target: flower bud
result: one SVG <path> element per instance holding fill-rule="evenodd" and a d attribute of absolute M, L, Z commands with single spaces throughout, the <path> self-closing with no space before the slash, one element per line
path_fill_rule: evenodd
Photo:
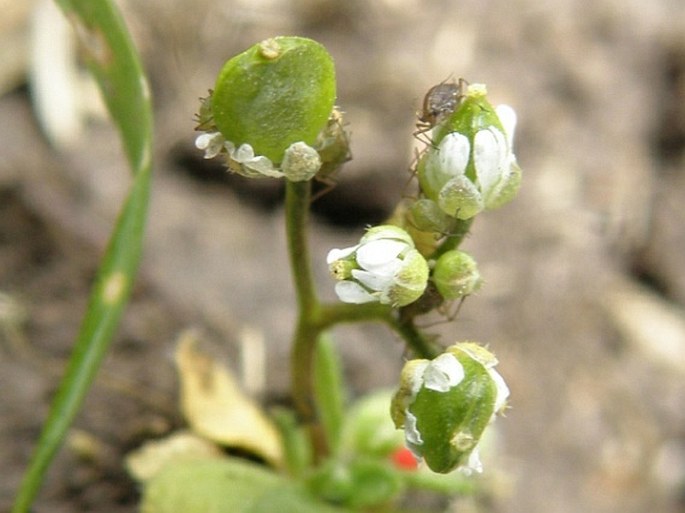
<path fill-rule="evenodd" d="M 294 182 L 309 180 L 314 177 L 321 167 L 321 160 L 318 153 L 315 149 L 300 141 L 292 144 L 286 149 L 281 168 L 285 177 Z"/>
<path fill-rule="evenodd" d="M 435 145 L 427 150 L 417 166 L 422 192 L 448 215 L 465 221 L 483 210 L 497 208 L 512 199 L 520 186 L 521 171 L 517 164 L 512 148 L 516 117 L 512 108 L 504 105 L 495 108 L 487 101 L 485 85 L 473 84 L 468 87 L 465 97 L 451 116 L 435 128 L 433 140 Z"/>
<path fill-rule="evenodd" d="M 327 260 L 331 273 L 338 281 L 335 288 L 337 294 L 341 301 L 349 303 L 357 303 L 378 302 L 396 307 L 405 306 L 417 300 L 423 293 L 427 285 L 429 270 L 427 262 L 415 248 L 412 240 L 407 232 L 398 227 L 390 225 L 383 225 L 369 229 L 356 246 L 342 249 L 334 249 L 329 252 Z"/>
<path fill-rule="evenodd" d="M 414 360 L 406 363 L 401 375 L 400 387 L 392 401 L 391 414 L 397 428 L 404 428 L 406 445 L 419 458 L 423 458 L 431 470 L 440 473 L 446 473 L 458 468 L 468 473 L 483 471 L 478 455 L 478 444 L 486 427 L 503 408 L 509 395 L 509 391 L 502 377 L 494 370 L 497 360 L 488 350 L 473 342 L 462 342 L 449 347 L 444 353 L 432 360 Z"/>
<path fill-rule="evenodd" d="M 434 202 L 426 198 L 422 198 L 413 202 L 409 208 L 410 223 L 417 229 L 426 232 L 435 232 L 441 234 L 445 234 L 450 232 L 454 226 L 455 222 L 454 218 L 449 216 Z"/>
<path fill-rule="evenodd" d="M 432 279 L 441 295 L 447 300 L 453 300 L 461 298 L 473 293 L 480 287 L 482 280 L 475 261 L 471 256 L 464 252 L 457 250 L 452 250 L 445 253 L 439 257 L 433 270 Z"/>

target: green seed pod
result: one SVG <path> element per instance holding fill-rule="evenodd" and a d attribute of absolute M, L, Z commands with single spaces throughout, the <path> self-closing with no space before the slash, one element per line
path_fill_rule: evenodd
<path fill-rule="evenodd" d="M 501 376 L 494 370 L 497 360 L 489 351 L 475 343 L 466 342 L 453 345 L 432 361 L 418 360 L 408 362 L 401 376 L 400 388 L 392 400 L 391 413 L 396 425 L 405 429 L 405 443 L 417 457 L 424 458 L 429 468 L 437 473 L 446 473 L 460 467 L 468 472 L 482 470 L 478 455 L 477 446 L 484 431 L 496 413 L 504 408 L 509 391 Z"/>
<path fill-rule="evenodd" d="M 237 147 L 247 143 L 253 148 L 254 154 L 264 156 L 276 164 L 281 164 L 286 149 L 292 144 L 301 141 L 313 147 L 320 131 L 325 127 L 333 108 L 336 93 L 334 64 L 331 57 L 322 45 L 309 39 L 298 37 L 277 37 L 263 41 L 229 60 L 224 66 L 218 77 L 212 96 L 212 111 L 214 123 L 225 139 Z"/>
<path fill-rule="evenodd" d="M 482 280 L 475 261 L 471 256 L 464 252 L 457 250 L 451 250 L 440 256 L 435 265 L 432 277 L 435 284 L 441 295 L 447 300 L 453 300 L 458 299 L 473 293 L 480 287 Z"/>

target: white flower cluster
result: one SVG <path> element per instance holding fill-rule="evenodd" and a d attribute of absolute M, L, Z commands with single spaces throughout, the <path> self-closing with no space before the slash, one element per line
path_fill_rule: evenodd
<path fill-rule="evenodd" d="M 399 227 L 386 225 L 370 228 L 357 245 L 342 249 L 332 249 L 326 258 L 331 273 L 337 280 L 335 291 L 341 301 L 358 304 L 372 302 L 378 302 L 396 307 L 406 305 L 418 299 L 423 293 L 427 285 L 429 270 L 427 262 L 415 248 L 411 236 Z"/>
<path fill-rule="evenodd" d="M 203 150 L 205 159 L 211 159 L 225 152 L 228 168 L 244 176 L 254 178 L 267 177 L 278 178 L 285 177 L 292 181 L 302 181 L 311 179 L 321 167 L 321 162 L 318 152 L 313 148 L 300 141 L 292 144 L 286 149 L 281 167 L 275 167 L 271 160 L 264 156 L 256 156 L 251 145 L 246 143 L 236 147 L 231 141 L 227 141 L 219 131 L 201 133 L 196 139 L 195 145 L 198 149 Z"/>

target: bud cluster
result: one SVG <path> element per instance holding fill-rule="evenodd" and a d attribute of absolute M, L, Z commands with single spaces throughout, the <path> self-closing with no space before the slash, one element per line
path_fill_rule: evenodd
<path fill-rule="evenodd" d="M 418 459 L 424 459 L 431 470 L 443 474 L 459 468 L 467 473 L 483 471 L 479 456 L 478 445 L 484 430 L 504 408 L 509 394 L 509 390 L 502 377 L 494 368 L 498 362 L 494 355 L 482 346 L 472 342 L 462 342 L 451 346 L 433 360 L 417 359 L 406 363 L 401 374 L 400 386 L 392 401 L 391 414 L 397 428 L 403 428 L 405 433 L 405 443 Z"/>
<path fill-rule="evenodd" d="M 521 171 L 517 164 L 512 148 L 516 119 L 515 111 L 510 107 L 502 104 L 494 109 L 487 99 L 485 85 L 473 84 L 467 86 L 462 98 L 452 114 L 432 128 L 431 144 L 421 156 L 417 165 L 422 200 L 434 203 L 432 212 L 424 203 L 414 210 L 416 221 L 438 229 L 445 228 L 445 219 L 436 224 L 424 211 L 431 211 L 433 218 L 440 215 L 467 221 L 480 212 L 500 207 L 513 198 L 518 190 L 521 178 Z"/>
<path fill-rule="evenodd" d="M 427 93 L 417 127 L 417 134 L 423 134 L 430 131 L 430 144 L 419 156 L 416 166 L 420 189 L 418 197 L 404 205 L 391 222 L 405 229 L 403 237 L 426 259 L 430 271 L 426 277 L 432 284 L 430 290 L 438 293 L 442 301 L 454 301 L 469 295 L 478 289 L 482 281 L 475 262 L 469 255 L 456 249 L 458 242 L 468 228 L 468 223 L 479 212 L 500 207 L 514 197 L 520 185 L 521 173 L 512 150 L 516 116 L 512 108 L 505 105 L 494 107 L 487 101 L 485 85 L 479 84 L 467 85 L 462 79 L 459 84 L 445 83 L 436 85 Z M 412 294 L 389 294 L 352 274 L 340 275 L 340 253 L 334 251 L 329 254 L 328 262 L 335 278 L 341 280 L 335 287 L 341 301 L 356 303 L 377 301 L 395 306 L 404 306 L 419 299 L 415 292 L 427 289 L 427 284 L 411 283 Z M 412 279 L 418 280 L 423 274 L 411 274 Z M 363 262 L 357 262 L 361 267 L 356 274 L 365 268 Z M 388 253 L 387 258 L 391 261 L 396 256 Z M 346 253 L 347 263 L 351 256 Z M 437 304 L 431 299 L 429 304 Z"/>

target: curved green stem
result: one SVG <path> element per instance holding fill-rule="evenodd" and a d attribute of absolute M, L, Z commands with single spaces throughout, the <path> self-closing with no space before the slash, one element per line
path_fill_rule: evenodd
<path fill-rule="evenodd" d="M 422 333 L 416 327 L 413 317 L 406 317 L 401 315 L 398 317 L 393 317 L 391 321 L 390 326 L 401 336 L 416 355 L 422 358 L 433 359 L 440 353 L 439 347 L 431 341 Z"/>
<path fill-rule="evenodd" d="M 436 259 L 443 254 L 450 250 L 458 248 L 469 231 L 475 217 L 467 220 L 458 220 L 454 230 L 445 239 L 442 243 L 433 253 L 430 257 L 432 259 Z"/>
<path fill-rule="evenodd" d="M 322 304 L 319 320 L 322 329 L 341 323 L 372 321 L 384 322 L 402 338 L 417 356 L 424 358 L 434 358 L 440 352 L 416 327 L 411 316 L 403 315 L 404 309 L 397 315 L 396 310 L 389 306 L 376 303 L 372 303 L 360 305 L 340 303 L 342 304 Z"/>
<path fill-rule="evenodd" d="M 307 236 L 307 228 L 311 191 L 311 182 L 287 182 L 285 208 L 288 249 L 299 312 L 290 355 L 292 394 L 295 408 L 309 432 L 316 459 L 320 459 L 329 452 L 329 443 L 322 429 L 316 410 L 314 373 L 317 342 L 324 331 L 336 324 L 369 321 L 383 322 L 400 335 L 418 356 L 432 359 L 437 353 L 436 348 L 415 326 L 412 316 L 399 313 L 389 306 L 373 303 L 360 305 L 340 303 L 322 304 L 317 297 L 312 273 Z"/>

